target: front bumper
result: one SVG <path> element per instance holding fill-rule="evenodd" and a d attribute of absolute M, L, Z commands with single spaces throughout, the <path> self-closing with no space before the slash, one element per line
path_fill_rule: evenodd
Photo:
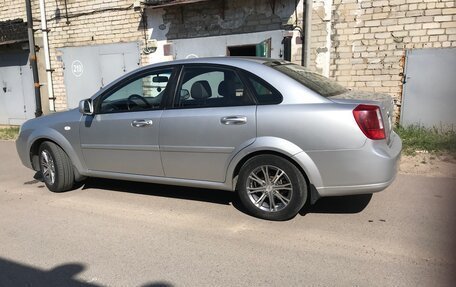
<path fill-rule="evenodd" d="M 17 152 L 21 161 L 23 165 L 31 169 L 33 169 L 30 156 L 30 151 L 28 146 L 27 141 L 28 136 L 26 136 L 24 131 L 22 130 L 19 134 L 19 135 L 16 141 L 16 146 Z"/>

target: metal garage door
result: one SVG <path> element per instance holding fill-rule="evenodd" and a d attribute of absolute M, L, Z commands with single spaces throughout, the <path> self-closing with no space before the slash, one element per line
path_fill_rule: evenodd
<path fill-rule="evenodd" d="M 140 59 L 139 44 L 135 42 L 131 43 L 122 43 L 92 46 L 64 48 L 60 49 L 64 66 L 64 78 L 67 97 L 68 108 L 73 108 L 77 107 L 80 100 L 91 97 L 97 91 L 125 73 L 129 72 L 139 67 Z"/>
<path fill-rule="evenodd" d="M 20 125 L 28 119 L 34 118 L 35 104 L 32 72 L 28 62 L 28 51 L 10 51 L 0 53 L 0 124 L 9 125 Z"/>
<path fill-rule="evenodd" d="M 443 49 L 420 49 L 407 51 L 406 58 L 406 67 L 405 71 L 406 79 L 403 90 L 403 103 L 401 117 L 401 124 L 406 126 L 411 125 L 419 125 L 427 127 L 435 127 L 449 129 L 456 127 L 456 48 L 445 48 Z"/>

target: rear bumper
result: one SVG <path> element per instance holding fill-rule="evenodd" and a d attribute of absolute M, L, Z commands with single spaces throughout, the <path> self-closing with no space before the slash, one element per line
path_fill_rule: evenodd
<path fill-rule="evenodd" d="M 395 175 L 392 179 L 386 182 L 371 184 L 358 185 L 348 186 L 339 186 L 323 187 L 317 188 L 318 193 L 321 197 L 338 196 L 351 195 L 364 194 L 368 194 L 377 192 L 381 191 L 385 189 L 395 180 Z"/>
<path fill-rule="evenodd" d="M 321 197 L 351 195 L 379 192 L 387 188 L 394 180 L 396 176 L 400 159 L 402 147 L 402 141 L 398 135 L 392 132 L 389 144 L 384 141 L 374 141 L 368 140 L 364 146 L 358 150 L 310 152 L 308 153 L 318 168 L 321 175 L 322 184 L 315 187 Z"/>

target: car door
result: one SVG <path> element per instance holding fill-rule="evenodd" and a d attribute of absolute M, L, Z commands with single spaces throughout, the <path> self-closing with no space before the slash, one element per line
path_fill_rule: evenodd
<path fill-rule="evenodd" d="M 140 175 L 160 176 L 164 175 L 159 152 L 159 130 L 160 120 L 163 110 L 163 103 L 172 86 L 173 68 L 143 71 L 111 89 L 94 100 L 95 110 L 95 115 L 83 115 L 80 125 L 80 131 L 81 147 L 86 164 L 89 170 L 105 172 L 126 173 Z"/>
<path fill-rule="evenodd" d="M 172 108 L 165 110 L 162 115 L 160 126 L 160 147 L 165 176 L 168 177 L 219 182 L 225 182 L 226 170 L 230 160 L 236 152 L 252 143 L 256 136 L 256 107 L 252 98 L 237 72 L 233 69 L 220 66 L 201 66 L 189 65 L 183 67 Z"/>

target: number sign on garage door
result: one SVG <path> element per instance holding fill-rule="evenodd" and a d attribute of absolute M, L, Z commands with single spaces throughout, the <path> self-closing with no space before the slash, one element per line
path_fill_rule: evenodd
<path fill-rule="evenodd" d="M 411 125 L 419 125 L 427 127 L 434 127 L 448 129 L 456 129 L 456 48 L 445 48 L 443 49 L 420 49 L 407 51 L 406 58 L 405 82 L 403 92 L 403 103 L 401 117 L 401 124 L 406 126 Z"/>
<path fill-rule="evenodd" d="M 122 75 L 139 67 L 140 61 L 139 43 L 134 42 L 132 43 L 123 43 L 102 45 L 79 47 L 72 47 L 60 49 L 65 68 L 64 73 L 64 78 L 67 97 L 68 108 L 73 108 L 77 107 L 80 100 L 91 97 L 97 91 Z"/>

